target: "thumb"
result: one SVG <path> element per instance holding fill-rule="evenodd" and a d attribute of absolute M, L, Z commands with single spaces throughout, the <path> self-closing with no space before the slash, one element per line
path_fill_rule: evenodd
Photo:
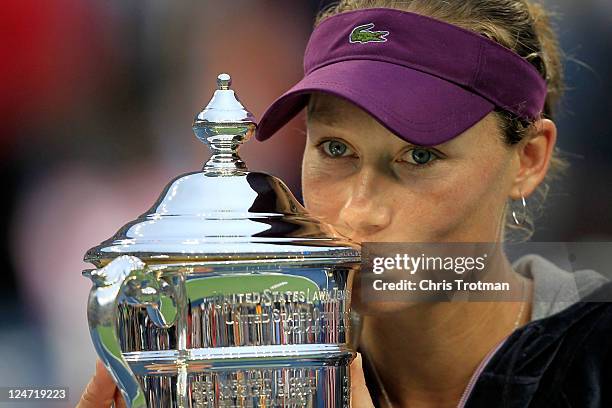
<path fill-rule="evenodd" d="M 361 353 L 357 353 L 356 357 L 350 365 L 351 383 L 351 408 L 375 408 L 368 389 L 366 384 L 363 370 Z"/>
<path fill-rule="evenodd" d="M 96 365 L 96 372 L 87 385 L 76 408 L 109 408 L 113 402 L 119 401 L 123 403 L 115 383 L 111 376 L 106 369 L 101 361 L 97 358 Z"/>

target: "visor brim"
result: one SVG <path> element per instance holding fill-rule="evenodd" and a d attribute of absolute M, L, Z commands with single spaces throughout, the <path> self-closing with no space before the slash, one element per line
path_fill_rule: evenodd
<path fill-rule="evenodd" d="M 270 105 L 262 117 L 256 133 L 256 139 L 262 141 L 268 139 L 301 111 L 308 104 L 309 95 L 314 92 L 328 93 L 345 99 L 367 112 L 390 131 L 404 140 L 416 145 L 431 146 L 443 143 L 459 135 L 474 125 L 494 109 L 495 105 L 486 99 L 460 86 L 433 75 L 388 62 L 356 59 L 340 61 L 320 68 L 310 73 Z"/>

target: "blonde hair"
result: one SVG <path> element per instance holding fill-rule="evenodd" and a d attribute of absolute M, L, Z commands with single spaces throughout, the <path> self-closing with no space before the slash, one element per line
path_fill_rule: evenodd
<path fill-rule="evenodd" d="M 556 36 L 551 25 L 551 13 L 547 12 L 540 4 L 527 0 L 342 0 L 328 6 L 319 12 L 315 21 L 315 26 L 328 17 L 351 10 L 380 7 L 397 9 L 417 13 L 438 19 L 476 32 L 510 49 L 520 55 L 537 68 L 539 73 L 546 81 L 548 90 L 542 117 L 552 120 L 565 89 L 560 47 Z M 520 226 L 515 223 L 512 216 L 512 204 L 506 205 L 504 235 L 508 241 L 527 241 L 533 234 L 534 220 L 541 215 L 552 182 L 563 175 L 570 165 L 556 145 L 551 158 L 550 166 L 545 178 L 527 201 L 530 208 L 523 209 L 521 199 L 517 210 L 520 215 Z M 505 143 L 511 147 L 533 134 L 535 121 L 529 123 L 502 109 L 495 110 Z"/>

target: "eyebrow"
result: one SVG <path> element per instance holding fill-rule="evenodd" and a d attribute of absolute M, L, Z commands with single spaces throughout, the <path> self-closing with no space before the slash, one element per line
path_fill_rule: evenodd
<path fill-rule="evenodd" d="M 308 119 L 316 122 L 331 126 L 337 125 L 343 122 L 340 118 L 341 117 L 338 113 L 328 106 L 321 106 L 318 104 L 309 104 L 307 110 L 307 115 Z"/>

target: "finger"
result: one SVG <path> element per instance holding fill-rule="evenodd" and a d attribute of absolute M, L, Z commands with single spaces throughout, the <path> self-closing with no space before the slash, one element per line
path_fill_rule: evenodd
<path fill-rule="evenodd" d="M 112 378 L 102 363 L 99 359 L 96 362 L 96 371 L 94 375 L 87 385 L 85 390 L 76 408 L 109 408 L 114 400 L 116 386 Z"/>
<path fill-rule="evenodd" d="M 114 396 L 115 408 L 126 408 L 126 405 L 123 397 L 121 391 L 117 388 Z"/>
<path fill-rule="evenodd" d="M 361 353 L 357 353 L 357 357 L 353 361 L 350 366 L 351 380 L 351 408 L 375 408 L 368 389 L 366 383 L 363 370 Z"/>

